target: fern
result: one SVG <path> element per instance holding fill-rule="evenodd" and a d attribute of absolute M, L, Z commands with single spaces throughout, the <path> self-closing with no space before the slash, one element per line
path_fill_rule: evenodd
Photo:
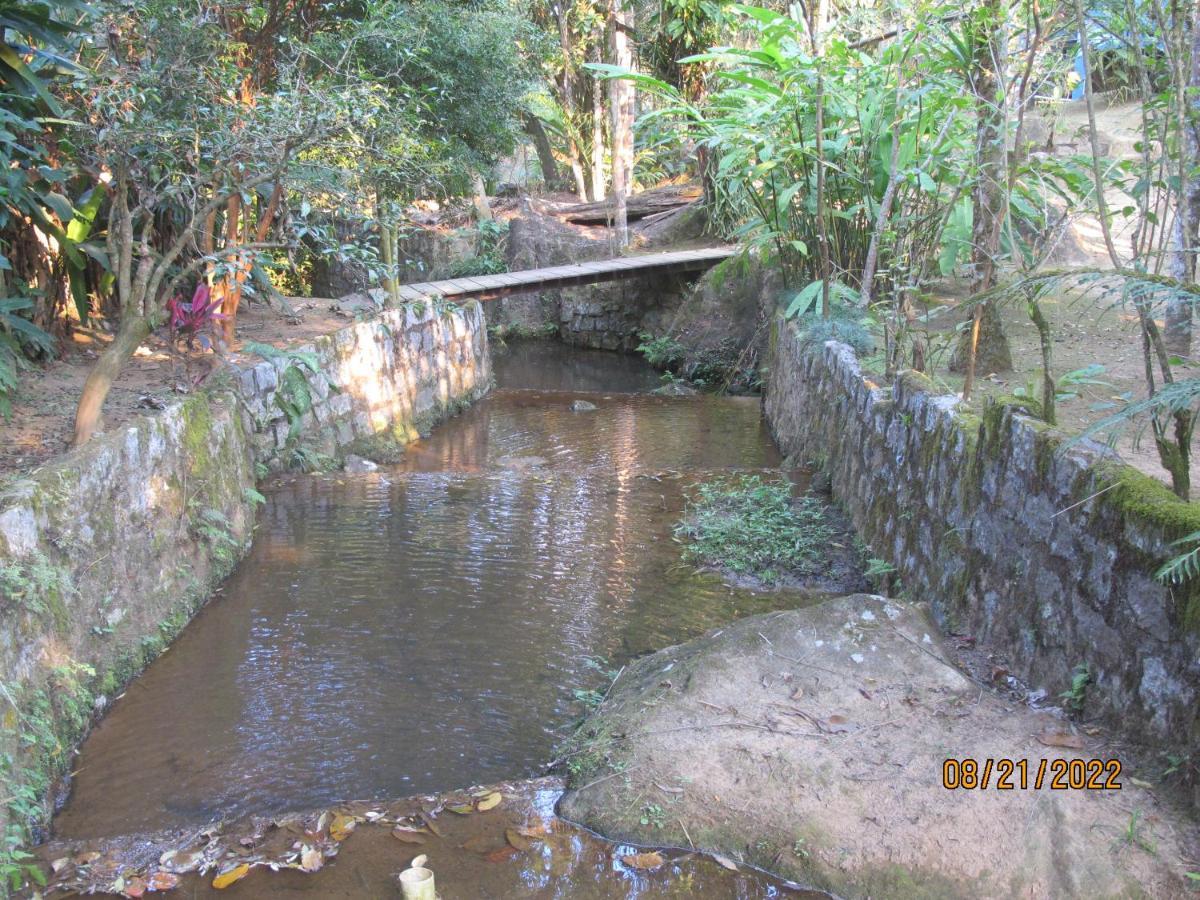
<path fill-rule="evenodd" d="M 1108 432 L 1108 439 L 1110 446 L 1116 439 L 1116 429 L 1134 422 L 1145 415 L 1172 414 L 1190 409 L 1200 398 L 1200 378 L 1189 378 L 1164 385 L 1151 396 L 1128 404 L 1120 410 L 1093 423 L 1071 439 L 1071 444 Z"/>
<path fill-rule="evenodd" d="M 1200 575 L 1200 531 L 1196 531 L 1171 543 L 1171 547 L 1193 544 L 1190 550 L 1174 557 L 1162 565 L 1154 574 L 1154 578 L 1162 583 L 1181 584 Z"/>

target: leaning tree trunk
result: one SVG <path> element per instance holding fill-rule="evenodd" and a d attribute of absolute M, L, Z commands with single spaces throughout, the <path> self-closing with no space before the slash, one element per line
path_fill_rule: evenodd
<path fill-rule="evenodd" d="M 526 114 L 523 119 L 525 132 L 532 138 L 539 163 L 543 180 L 547 190 L 553 190 L 559 185 L 559 173 L 556 161 L 553 154 L 552 146 L 541 120 L 531 114 Z"/>
<path fill-rule="evenodd" d="M 1008 210 L 1005 76 L 1006 38 L 1005 22 L 1006 6 L 1001 0 L 986 0 L 975 25 L 975 53 L 970 85 L 977 109 L 977 177 L 974 194 L 974 215 L 972 239 L 972 295 L 978 295 L 994 285 L 1003 227 Z M 969 325 L 961 335 L 950 369 L 965 374 L 963 397 L 970 397 L 976 371 L 999 372 L 1012 370 L 1011 353 L 999 314 L 992 302 L 974 304 Z"/>
<path fill-rule="evenodd" d="M 614 198 L 614 227 L 618 246 L 623 247 L 629 243 L 627 201 L 632 177 L 634 144 L 633 139 L 633 127 L 635 100 L 633 83 L 625 79 L 616 78 L 609 80 L 612 121 L 611 155 L 612 159 L 612 186 Z M 612 64 L 627 69 L 632 69 L 631 35 L 633 24 L 633 12 L 625 7 L 622 0 L 610 0 L 609 18 Z"/>
<path fill-rule="evenodd" d="M 85 382 L 77 409 L 72 447 L 77 447 L 87 442 L 99 426 L 102 407 L 111 387 L 126 363 L 133 355 L 142 342 L 150 335 L 152 329 L 148 317 L 131 313 L 126 315 L 116 336 L 98 359 Z"/>

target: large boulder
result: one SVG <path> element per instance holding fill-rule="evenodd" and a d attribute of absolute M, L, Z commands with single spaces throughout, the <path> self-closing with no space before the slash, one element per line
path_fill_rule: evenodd
<path fill-rule="evenodd" d="M 1182 867 L 1195 832 L 1126 769 L 1119 777 L 1120 790 L 1051 790 L 1049 776 L 1035 789 L 1039 761 L 1110 759 L 1121 756 L 1101 735 L 1079 732 L 1058 715 L 1007 701 L 951 666 L 938 634 L 922 608 L 870 595 L 853 595 L 801 609 L 750 618 L 640 660 L 619 675 L 607 699 L 578 733 L 567 756 L 574 783 L 560 804 L 561 813 L 611 838 L 643 844 L 689 846 L 754 865 L 844 897 L 1173 897 L 1187 894 Z M 1028 761 L 1028 786 L 998 791 L 994 766 L 987 789 L 947 789 L 942 782 L 946 759 L 1001 760 Z"/>

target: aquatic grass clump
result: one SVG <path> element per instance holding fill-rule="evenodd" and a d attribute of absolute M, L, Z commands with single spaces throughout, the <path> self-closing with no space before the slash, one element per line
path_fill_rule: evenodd
<path fill-rule="evenodd" d="M 793 499 L 790 482 L 782 478 L 767 480 L 757 475 L 741 475 L 701 484 L 675 531 L 676 538 L 686 542 L 683 559 L 774 584 L 787 575 L 810 575 L 815 573 L 824 561 L 833 534 L 820 501 L 809 494 Z"/>

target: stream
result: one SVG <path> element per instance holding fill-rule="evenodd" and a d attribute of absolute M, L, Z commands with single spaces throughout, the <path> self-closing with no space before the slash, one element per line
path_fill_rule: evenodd
<path fill-rule="evenodd" d="M 753 398 L 653 396 L 659 375 L 639 358 L 530 341 L 495 354 L 496 390 L 407 449 L 402 463 L 369 473 L 288 476 L 268 486 L 251 552 L 167 652 L 130 685 L 82 746 L 69 799 L 52 824 L 55 840 L 72 841 L 192 827 L 212 821 L 316 807 L 345 800 L 398 797 L 539 775 L 586 707 L 579 697 L 604 690 L 613 672 L 630 660 L 740 617 L 810 603 L 815 597 L 797 591 L 743 591 L 682 564 L 672 533 L 691 485 L 724 472 L 771 469 L 781 462 Z M 740 874 L 737 897 L 773 893 L 769 880 Z M 575 411 L 581 399 L 597 408 Z"/>

